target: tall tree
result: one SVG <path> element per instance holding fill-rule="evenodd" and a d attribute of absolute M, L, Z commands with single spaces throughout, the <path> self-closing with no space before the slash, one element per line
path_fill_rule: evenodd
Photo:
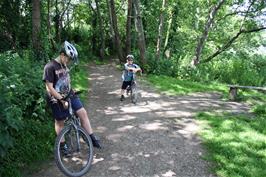
<path fill-rule="evenodd" d="M 173 11 L 174 10 L 170 9 L 169 14 L 169 19 L 167 28 L 165 41 L 164 46 L 164 50 L 166 50 L 168 43 L 171 29 L 173 18 Z"/>
<path fill-rule="evenodd" d="M 62 1 L 61 4 L 62 8 L 61 11 L 59 7 L 60 3 L 59 4 L 58 0 L 55 1 L 55 6 L 56 10 L 54 19 L 55 23 L 56 38 L 56 42 L 59 43 L 61 42 L 61 32 L 63 28 L 63 24 L 62 22 L 65 14 L 70 5 L 71 1 L 72 0 L 69 0 L 66 4 L 65 1 Z"/>
<path fill-rule="evenodd" d="M 204 60 L 202 60 L 202 63 L 205 63 L 210 61 L 215 57 L 230 47 L 241 35 L 251 33 L 258 32 L 266 29 L 266 25 L 265 24 L 261 25 L 247 25 L 246 29 L 244 26 L 244 25 L 247 21 L 248 16 L 250 16 L 254 18 L 255 14 L 259 14 L 261 13 L 257 13 L 262 9 L 254 7 L 256 2 L 260 5 L 257 6 L 260 7 L 261 3 L 263 5 L 265 5 L 265 1 L 264 3 L 263 0 L 258 1 L 256 0 L 252 0 L 248 6 L 248 7 L 246 11 L 241 11 L 241 14 L 244 15 L 243 18 L 239 24 L 240 24 L 240 26 L 237 33 L 226 42 L 213 53 Z M 234 14 L 235 16 L 237 13 L 236 11 L 235 13 L 231 13 L 230 15 Z M 228 16 L 229 16 L 229 14 L 225 15 Z"/>
<path fill-rule="evenodd" d="M 96 6 L 97 16 L 99 24 L 99 30 L 101 31 L 100 34 L 100 59 L 103 60 L 105 56 L 105 38 L 103 25 L 102 18 L 100 11 L 99 3 L 98 1 L 100 0 L 95 0 Z"/>
<path fill-rule="evenodd" d="M 40 0 L 33 0 L 32 3 L 32 39 L 33 49 L 36 57 L 39 58 L 40 46 L 40 36 L 41 26 L 40 9 Z"/>
<path fill-rule="evenodd" d="M 0 0 L 0 44 L 1 48 L 0 51 L 5 50 L 16 49 L 20 41 L 18 41 L 19 30 L 21 17 L 19 11 L 21 3 L 19 0 L 10 1 L 6 0 L 2 0 L 1 2 Z M 28 31 L 31 31 L 29 30 L 26 32 L 24 32 L 24 36 L 28 37 L 29 36 Z M 32 24 L 32 18 L 31 20 L 30 24 L 31 22 Z"/>
<path fill-rule="evenodd" d="M 124 58 L 123 56 L 121 44 L 120 37 L 117 24 L 117 18 L 115 8 L 114 0 L 110 0 L 110 7 L 112 19 L 112 22 L 115 36 L 115 40 L 117 52 L 118 57 L 121 63 L 124 62 Z"/>
<path fill-rule="evenodd" d="M 48 37 L 50 43 L 51 43 L 53 51 L 56 51 L 56 45 L 54 40 L 52 36 L 51 29 L 51 24 L 50 11 L 51 7 L 50 9 L 51 0 L 47 0 L 47 23 Z"/>
<path fill-rule="evenodd" d="M 196 47 L 195 56 L 192 61 L 192 65 L 197 65 L 200 61 L 201 53 L 208 35 L 210 28 L 212 25 L 214 21 L 214 19 L 218 11 L 222 6 L 222 4 L 226 1 L 224 0 L 219 0 L 218 3 L 213 6 L 210 11 L 207 21 L 205 25 L 204 30 L 201 37 L 200 38 Z"/>
<path fill-rule="evenodd" d="M 131 29 L 132 13 L 132 0 L 128 0 L 127 16 L 126 34 L 126 54 L 132 53 L 131 52 Z"/>
<path fill-rule="evenodd" d="M 164 15 L 167 2 L 167 0 L 163 0 L 162 5 L 162 6 L 160 14 L 159 22 L 158 35 L 157 41 L 156 54 L 157 59 L 159 59 L 161 50 L 162 37 L 163 33 L 164 23 Z"/>
<path fill-rule="evenodd" d="M 138 45 L 140 52 L 140 56 L 141 64 L 144 65 L 146 64 L 146 58 L 145 60 L 146 51 L 146 47 L 144 33 L 142 20 L 140 8 L 140 1 L 138 0 L 134 0 L 133 2 L 135 13 L 135 25 L 138 36 Z"/>
<path fill-rule="evenodd" d="M 110 6 L 109 0 L 106 0 L 106 2 L 108 10 L 108 14 L 109 20 L 108 19 L 109 25 L 108 24 L 109 28 L 109 35 L 111 39 L 112 45 L 111 44 L 111 49 L 114 50 L 115 42 L 115 36 L 113 26 L 112 14 Z"/>

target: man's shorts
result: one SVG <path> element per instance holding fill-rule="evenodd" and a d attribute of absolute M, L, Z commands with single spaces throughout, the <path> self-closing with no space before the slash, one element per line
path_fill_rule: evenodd
<path fill-rule="evenodd" d="M 63 104 L 62 106 L 61 102 L 56 102 L 58 103 L 51 103 L 49 104 L 52 110 L 52 114 L 55 119 L 59 121 L 62 120 L 66 119 L 66 118 L 71 115 L 70 114 L 68 108 L 66 109 L 64 109 Z M 74 112 L 75 112 L 82 108 L 83 106 L 79 98 L 77 97 L 72 97 L 71 100 L 71 105 Z"/>
<path fill-rule="evenodd" d="M 127 87 L 128 86 L 130 86 L 132 82 L 133 81 L 123 81 L 121 89 L 125 90 Z"/>

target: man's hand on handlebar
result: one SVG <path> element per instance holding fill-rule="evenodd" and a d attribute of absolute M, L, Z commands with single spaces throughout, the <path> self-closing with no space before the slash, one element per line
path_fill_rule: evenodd
<path fill-rule="evenodd" d="M 68 101 L 66 101 L 63 99 L 60 100 L 60 101 L 62 104 L 65 110 L 66 109 L 68 108 Z"/>
<path fill-rule="evenodd" d="M 75 95 L 77 95 L 85 91 L 86 90 L 74 90 L 73 88 L 73 93 L 71 90 L 68 94 L 64 95 L 66 94 L 62 94 L 58 93 L 63 97 L 60 99 L 58 99 L 61 103 L 63 105 L 64 109 L 67 109 L 69 105 L 68 100 L 69 98 Z"/>
<path fill-rule="evenodd" d="M 143 71 L 139 68 L 129 68 L 128 71 L 135 73 L 139 71 L 141 72 Z"/>

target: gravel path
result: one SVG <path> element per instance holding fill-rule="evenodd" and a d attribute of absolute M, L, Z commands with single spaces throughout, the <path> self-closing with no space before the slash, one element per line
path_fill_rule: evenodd
<path fill-rule="evenodd" d="M 84 176 L 89 177 L 147 177 L 169 177 L 173 176 L 188 177 L 210 177 L 214 176 L 209 169 L 209 164 L 201 158 L 205 153 L 200 140 L 197 135 L 198 127 L 193 118 L 196 112 L 205 110 L 226 111 L 230 111 L 236 113 L 242 113 L 248 111 L 248 106 L 242 103 L 228 102 L 221 101 L 219 93 L 201 93 L 191 94 L 187 96 L 169 96 L 159 93 L 149 85 L 142 82 L 140 84 L 140 89 L 142 96 L 140 103 L 136 105 L 132 104 L 127 96 L 126 101 L 120 102 L 121 72 L 117 70 L 111 65 L 103 65 L 101 66 L 90 66 L 89 71 L 90 75 L 89 80 L 90 85 L 89 100 L 87 108 L 95 133 L 100 137 L 105 148 L 102 150 L 95 150 L 95 155 L 93 165 L 89 173 Z M 64 176 L 57 168 L 53 161 L 46 165 L 46 167 L 32 177 L 59 177 Z"/>

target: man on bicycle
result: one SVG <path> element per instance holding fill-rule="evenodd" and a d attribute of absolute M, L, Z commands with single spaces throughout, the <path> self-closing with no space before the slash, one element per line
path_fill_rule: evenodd
<path fill-rule="evenodd" d="M 43 80 L 45 83 L 47 94 L 47 99 L 49 107 L 51 107 L 53 116 L 55 120 L 55 129 L 57 136 L 64 127 L 64 121 L 69 115 L 68 106 L 67 102 L 63 99 L 64 97 L 59 93 L 61 93 L 67 90 L 73 93 L 74 97 L 71 100 L 72 109 L 77 115 L 80 119 L 82 127 L 87 131 L 91 138 L 93 143 L 93 146 L 97 148 L 101 148 L 101 144 L 94 134 L 86 111 L 83 106 L 78 96 L 74 92 L 71 88 L 70 83 L 69 70 L 67 66 L 71 61 L 75 63 L 77 62 L 78 53 L 76 49 L 73 45 L 66 41 L 65 41 L 60 49 L 59 56 L 45 65 L 44 70 L 43 76 Z M 63 148 L 67 148 L 63 141 L 60 146 Z"/>
<path fill-rule="evenodd" d="M 130 87 L 135 78 L 135 73 L 139 71 L 141 72 L 141 68 L 136 64 L 133 63 L 134 57 L 133 55 L 127 55 L 126 60 L 127 58 L 127 63 L 124 64 L 124 70 L 122 76 L 123 84 L 122 82 L 121 91 L 121 96 L 120 101 L 123 101 L 125 98 L 124 93 L 126 88 L 127 90 L 127 87 Z"/>

